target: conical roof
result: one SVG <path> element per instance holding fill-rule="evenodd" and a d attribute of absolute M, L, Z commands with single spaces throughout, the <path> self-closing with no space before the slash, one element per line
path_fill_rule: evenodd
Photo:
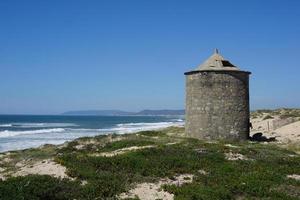
<path fill-rule="evenodd" d="M 214 53 L 203 63 L 196 68 L 195 71 L 205 71 L 210 70 L 208 71 L 214 70 L 218 71 L 219 70 L 223 70 L 221 71 L 228 70 L 240 71 L 240 69 L 234 65 L 232 64 L 221 55 L 219 54 L 218 49 L 215 49 Z"/>

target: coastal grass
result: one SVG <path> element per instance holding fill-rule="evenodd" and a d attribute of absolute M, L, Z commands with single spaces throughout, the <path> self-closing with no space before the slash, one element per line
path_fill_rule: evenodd
<path fill-rule="evenodd" d="M 54 155 L 56 161 L 67 168 L 67 174 L 75 180 L 59 179 L 48 176 L 42 176 L 34 175 L 7 179 L 6 181 L 0 181 L 0 199 L 116 199 L 119 194 L 125 192 L 134 187 L 136 183 L 154 182 L 167 177 L 171 179 L 178 174 L 194 174 L 193 182 L 181 186 L 171 185 L 165 185 L 161 188 L 174 194 L 176 200 L 191 199 L 290 199 L 299 199 L 300 182 L 286 177 L 291 174 L 300 174 L 300 157 L 292 151 L 281 148 L 271 143 L 266 144 L 251 142 L 235 142 L 221 141 L 207 142 L 191 138 L 179 137 L 183 132 L 183 128 L 169 128 L 159 131 L 145 131 L 134 134 L 118 136 L 105 136 L 79 139 L 69 143 L 55 153 L 51 151 L 48 155 Z M 143 147 L 151 144 L 154 148 L 146 148 L 128 152 L 110 157 L 100 156 L 94 156 L 94 152 L 107 152 L 134 146 Z M 241 154 L 247 159 L 228 160 L 225 155 L 230 154 Z M 79 151 L 76 146 L 85 144 Z M 45 154 L 34 153 L 39 157 Z M 203 175 L 203 171 L 208 172 Z"/>
<path fill-rule="evenodd" d="M 300 109 L 292 108 L 294 109 L 288 108 L 281 108 L 273 110 L 264 109 L 253 111 L 250 114 L 251 118 L 253 119 L 261 117 L 263 117 L 263 120 L 268 119 L 273 119 L 275 115 L 276 116 L 277 116 L 281 119 L 293 118 L 297 120 L 296 121 L 300 120 Z"/>
<path fill-rule="evenodd" d="M 274 119 L 275 118 L 270 115 L 266 115 L 263 119 L 264 120 L 270 119 Z"/>
<path fill-rule="evenodd" d="M 14 171 L 18 169 L 17 164 L 27 163 L 28 164 L 33 163 L 46 159 L 53 158 L 57 153 L 57 147 L 54 145 L 45 145 L 41 148 L 33 148 L 22 150 L 9 152 L 9 155 L 4 156 L 9 160 L 6 162 L 0 162 L 0 167 L 3 167 L 9 171 Z"/>
<path fill-rule="evenodd" d="M 66 179 L 59 179 L 44 175 L 31 175 L 23 177 L 15 177 L 11 178 L 6 181 L 0 181 L 0 199 L 7 200 L 44 200 L 63 199 L 67 200 L 68 199 L 74 199 L 81 198 L 82 190 L 80 185 L 78 181 L 70 181 Z"/>

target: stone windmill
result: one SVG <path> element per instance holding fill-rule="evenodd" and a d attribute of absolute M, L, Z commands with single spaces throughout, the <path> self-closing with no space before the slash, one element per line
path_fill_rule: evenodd
<path fill-rule="evenodd" d="M 216 49 L 213 55 L 207 59 L 204 63 L 199 66 L 194 70 L 185 73 L 186 77 L 186 120 L 185 131 L 188 136 L 203 139 L 221 139 L 246 140 L 249 136 L 249 76 L 251 72 L 241 70 L 230 62 L 222 57 Z"/>

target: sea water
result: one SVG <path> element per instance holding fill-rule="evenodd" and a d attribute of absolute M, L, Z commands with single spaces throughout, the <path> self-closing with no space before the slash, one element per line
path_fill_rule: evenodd
<path fill-rule="evenodd" d="M 0 115 L 0 152 L 37 147 L 46 144 L 61 144 L 67 141 L 73 140 L 80 137 L 100 135 L 114 133 L 118 134 L 131 133 L 146 130 L 153 130 L 173 126 L 182 126 L 184 122 L 182 116 L 42 116 L 20 115 Z"/>

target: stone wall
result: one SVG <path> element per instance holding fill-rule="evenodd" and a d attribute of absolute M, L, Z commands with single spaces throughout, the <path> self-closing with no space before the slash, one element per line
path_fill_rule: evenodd
<path fill-rule="evenodd" d="M 202 139 L 217 139 L 221 138 L 243 140 L 247 139 L 249 135 L 249 73 L 241 71 L 195 71 L 186 73 L 186 134 L 189 136 Z"/>

